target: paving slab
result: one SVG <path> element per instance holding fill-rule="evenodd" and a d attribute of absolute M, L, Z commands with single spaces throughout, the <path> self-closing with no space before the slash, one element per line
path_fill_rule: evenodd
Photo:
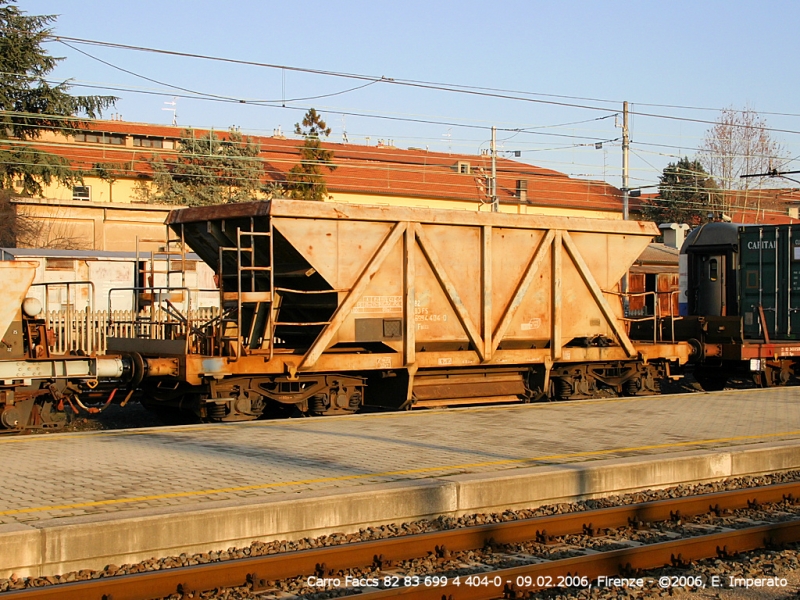
<path fill-rule="evenodd" d="M 5 470 L 4 490 L 0 497 L 0 576 L 53 574 L 76 568 L 94 568 L 187 551 L 207 551 L 262 540 L 289 538 L 356 529 L 365 525 L 451 514 L 522 507 L 681 483 L 800 468 L 800 388 L 775 389 L 412 412 L 98 432 L 19 436 L 0 439 L 0 458 Z"/>

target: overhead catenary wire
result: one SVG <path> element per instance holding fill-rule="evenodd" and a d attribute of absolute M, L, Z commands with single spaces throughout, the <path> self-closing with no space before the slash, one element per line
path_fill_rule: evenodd
<path fill-rule="evenodd" d="M 396 157 L 405 152 L 398 149 L 395 151 L 389 148 L 384 148 L 383 152 L 386 152 L 385 156 L 392 157 L 392 156 Z M 102 147 L 109 151 L 116 147 L 107 145 L 105 146 L 94 146 L 95 148 Z M 358 150 L 340 149 L 339 152 L 349 153 L 350 152 L 358 152 Z M 135 151 L 142 152 L 146 152 L 148 151 L 143 149 L 139 149 Z M 582 145 L 577 143 L 577 145 L 573 145 L 573 147 L 580 146 Z M 653 172 L 658 172 L 654 167 L 653 168 Z M 115 148 L 119 150 L 124 150 L 124 148 Z M 9 142 L 13 142 L 15 140 L 8 140 Z M 69 119 L 66 116 L 65 119 Z M 593 166 L 591 165 L 585 165 L 588 166 Z M 227 142 L 230 143 L 232 142 Z"/>
<path fill-rule="evenodd" d="M 489 96 L 498 96 L 498 92 L 504 97 L 517 93 L 520 97 L 508 98 L 516 100 L 533 100 L 522 96 L 536 96 L 566 99 L 577 99 L 587 102 L 610 103 L 618 101 L 593 98 L 584 98 L 542 94 L 538 94 L 531 92 L 518 92 L 511 90 L 503 90 L 473 86 L 464 86 L 457 84 L 444 84 L 414 80 L 405 80 L 382 77 L 374 77 L 366 85 L 371 85 L 377 83 L 412 84 L 416 87 L 421 84 L 432 89 L 442 88 L 442 91 L 458 91 L 482 94 L 487 91 Z M 217 60 L 277 68 L 310 72 L 318 74 L 351 77 L 370 77 L 346 73 L 299 68 L 282 65 L 271 65 L 263 63 L 251 63 L 251 61 L 240 61 L 218 57 L 210 57 L 202 55 L 190 55 L 194 58 Z M 81 52 L 114 68 L 119 68 L 112 64 L 92 56 L 76 48 L 63 40 L 72 40 L 78 43 L 85 43 L 145 51 L 156 51 L 164 53 L 191 56 L 186 53 L 177 53 L 170 51 L 163 51 L 150 48 L 128 46 L 75 38 L 70 38 L 55 36 L 54 38 L 75 50 Z M 531 133 L 541 135 L 549 135 L 575 139 L 594 140 L 593 136 L 570 136 L 566 134 L 555 134 L 538 131 L 543 129 L 561 127 L 581 122 L 574 122 L 555 125 L 519 128 L 507 128 L 506 131 L 514 132 L 515 136 L 520 133 Z M 634 111 L 634 114 L 664 118 L 677 119 L 693 122 L 716 123 L 714 122 L 667 115 L 648 114 Z M 406 117 L 389 117 L 382 115 L 329 111 L 335 114 L 348 114 L 373 118 L 390 118 L 414 122 Z M 555 105 L 567 105 L 579 108 L 586 108 L 601 109 L 601 107 L 589 107 L 585 105 L 575 103 L 549 102 Z M 782 131 L 792 133 L 798 133 L 797 131 L 768 128 L 760 126 L 754 127 L 769 131 Z M 573 149 L 591 144 L 574 144 L 563 149 Z M 161 85 L 171 85 L 171 84 L 150 79 L 145 76 L 140 76 Z M 488 126 L 474 125 L 466 125 L 477 129 L 488 129 Z M 591 119 L 586 121 L 606 119 L 617 113 L 613 113 L 596 119 Z M 449 123 L 440 121 L 432 121 L 428 123 L 440 125 Z M 464 127 L 465 125 L 456 123 L 450 123 L 451 126 Z M 242 101 L 229 96 L 228 101 Z M 139 76 L 131 71 L 120 68 L 120 70 Z M 639 103 L 640 106 L 661 106 L 648 104 Z M 304 107 L 290 107 L 296 110 L 304 110 Z M 608 143 L 614 140 L 598 141 L 597 142 Z M 199 94 L 204 93 L 188 90 L 192 93 Z M 686 149 L 682 147 L 673 147 L 673 149 Z M 541 102 L 548 103 L 548 101 L 540 100 Z M 218 99 L 224 99 L 221 95 Z M 340 93 L 346 93 L 346 90 Z M 669 147 L 665 145 L 661 147 Z"/>
<path fill-rule="evenodd" d="M 52 116 L 52 120 L 62 119 L 66 122 L 82 121 L 86 123 L 96 123 L 95 121 L 87 119 L 80 119 L 73 117 L 68 117 Z M 386 156 L 398 155 L 401 151 L 398 150 L 395 154 L 387 148 L 383 150 L 386 152 Z M 569 148 L 574 148 L 582 146 L 588 146 L 592 144 L 575 144 L 568 147 Z M 350 152 L 352 151 L 346 147 L 342 149 L 337 149 L 338 152 Z M 603 140 L 604 143 L 612 143 L 616 140 Z M 659 171 L 650 165 L 655 174 Z M 64 127 L 63 131 L 67 132 L 72 130 Z M 114 148 L 112 146 L 104 146 L 108 149 Z M 31 113 L 28 116 L 32 117 L 37 115 Z M 358 152 L 357 148 L 351 152 Z M 638 144 L 639 146 L 648 144 Z M 146 150 L 137 150 L 141 152 Z M 644 152 L 647 150 L 640 149 Z M 589 167 L 593 165 L 585 165 Z M 51 127 L 46 128 L 51 130 Z M 13 140 L 7 140 L 10 142 Z"/>
<path fill-rule="evenodd" d="M 589 136 L 570 136 L 566 134 L 553 134 L 543 133 L 537 130 L 559 127 L 582 122 L 587 122 L 593 120 L 601 120 L 613 116 L 617 113 L 613 113 L 596 119 L 553 125 L 548 125 L 533 127 L 510 128 L 500 129 L 511 132 L 515 132 L 515 136 L 520 133 L 531 133 L 543 135 L 552 135 L 562 137 L 569 137 L 581 139 L 596 139 Z M 335 114 L 346 114 L 352 116 L 359 116 L 373 118 L 385 118 L 417 122 L 423 122 L 429 124 L 447 125 L 458 127 L 470 127 L 478 129 L 488 129 L 488 126 L 472 125 L 451 122 L 416 119 L 411 119 L 407 117 L 391 117 L 384 115 L 379 115 L 339 111 L 331 111 Z M 662 143 L 660 147 L 689 150 L 690 148 L 671 146 Z M 649 142 L 639 142 L 639 145 L 657 145 Z M 101 59 L 96 59 L 115 68 L 119 68 Z M 573 148 L 580 145 L 579 143 L 563 149 Z M 302 110 L 305 108 L 297 107 L 292 107 L 298 110 Z M 603 143 L 603 140 L 598 140 L 593 143 Z M 228 101 L 238 101 L 229 97 Z M 120 68 L 120 70 L 132 73 L 132 72 Z M 91 55 L 84 53 L 93 58 L 97 58 Z M 759 126 L 759 129 L 770 129 L 764 128 Z M 519 150 L 520 153 L 527 150 Z M 67 44 L 72 48 L 75 46 Z M 157 81 L 151 79 L 144 77 L 152 81 Z M 78 49 L 75 49 L 80 52 L 84 52 Z M 782 131 L 792 131 L 790 130 L 779 130 Z M 346 91 L 336 93 L 345 93 Z M 694 150 L 699 151 L 696 147 Z"/>
<path fill-rule="evenodd" d="M 263 103 L 274 104 L 280 102 L 291 102 L 313 100 L 332 97 L 363 89 L 379 82 L 377 81 L 370 81 L 364 84 L 332 93 L 288 99 L 282 98 L 271 100 L 245 100 L 238 98 L 197 91 L 154 79 L 149 77 L 124 68 L 94 56 L 62 40 L 58 40 L 64 45 L 92 59 L 112 68 L 144 80 L 177 90 L 192 94 L 191 97 L 200 98 L 207 97 L 207 98 L 224 100 L 241 103 L 243 102 L 252 103 Z"/>
<path fill-rule="evenodd" d="M 374 76 L 265 63 L 166 50 L 61 36 L 55 36 L 51 38 L 75 49 L 68 41 L 80 44 L 85 44 L 145 52 L 154 52 L 171 55 L 280 69 L 285 73 L 287 70 L 331 76 L 364 79 L 372 83 L 384 83 L 396 85 L 406 85 L 446 91 L 505 98 L 515 100 L 533 101 L 560 106 L 598 110 L 603 110 L 602 106 L 592 106 L 575 102 L 561 102 L 568 99 L 601 104 L 620 104 L 618 100 L 550 94 L 476 86 Z M 461 123 L 397 117 L 352 111 L 329 109 L 329 113 L 370 118 L 379 118 L 410 122 L 418 122 L 459 127 L 472 127 L 476 129 L 489 129 L 488 125 L 468 125 Z M 680 116 L 659 114 L 633 110 L 632 115 L 660 118 L 707 124 L 715 124 L 716 122 L 703 119 L 696 119 Z M 696 107 L 647 103 L 636 103 L 640 106 L 649 107 L 661 107 L 686 110 L 712 110 L 707 107 Z M 771 128 L 758 124 L 742 126 L 756 128 L 760 130 L 793 133 L 799 133 L 793 129 Z M 652 146 L 683 151 L 688 149 L 685 145 L 675 146 L 650 142 L 637 142 L 638 145 L 647 144 Z M 538 133 L 549 126 L 541 126 L 533 128 L 507 128 L 513 132 Z M 549 161 L 544 164 L 570 164 L 573 168 L 575 164 L 574 159 L 571 164 Z M 560 150 L 573 149 L 586 144 L 575 144 Z M 764 113 L 786 116 L 796 116 L 791 113 Z M 289 107 L 296 110 L 304 110 L 304 107 Z M 602 175 L 606 175 L 606 167 L 604 163 Z M 568 124 L 552 125 L 552 127 L 564 126 Z M 595 165 L 589 165 L 596 170 L 600 168 Z M 589 135 L 582 139 L 593 139 Z M 613 115 L 607 115 L 600 118 L 606 118 Z M 572 136 L 579 140 L 581 136 Z M 555 134 L 566 137 L 566 134 Z M 555 98 L 559 100 L 545 100 Z"/>
<path fill-rule="evenodd" d="M 561 101 L 570 99 L 606 104 L 621 104 L 621 101 L 593 98 L 563 96 L 531 92 L 509 91 L 493 88 L 486 88 L 475 86 L 368 75 L 253 61 L 125 44 L 50 34 L 49 38 L 57 42 L 67 42 L 150 53 L 244 65 L 327 76 L 377 82 L 391 85 L 395 85 L 503 99 L 590 110 L 609 111 L 607 107 Z M 639 111 L 634 109 L 630 111 L 631 116 L 638 116 L 713 125 L 716 121 Z M 800 134 L 799 130 L 764 127 L 759 125 L 740 125 L 740 127 L 781 133 Z M 638 103 L 635 104 L 655 107 L 659 105 Z M 558 100 L 542 98 L 559 98 Z"/>
<path fill-rule="evenodd" d="M 565 190 L 561 190 L 561 196 L 567 196 L 567 197 L 571 194 L 580 198 L 586 199 L 585 192 L 576 192 Z M 392 185 L 398 185 L 402 187 L 396 191 L 403 191 L 402 184 L 404 183 L 410 184 L 418 182 L 407 181 L 405 183 L 401 178 L 401 180 L 394 180 Z M 473 191 L 474 185 L 470 182 L 466 181 L 463 185 L 457 186 Z M 547 177 L 547 174 L 528 174 L 528 176 L 534 177 Z M 132 173 L 140 173 L 141 171 L 134 169 L 128 170 Z M 701 208 L 707 207 L 703 204 L 697 204 L 695 205 Z M 614 196 L 615 203 L 608 206 L 615 206 L 618 199 Z M 414 172 L 414 169 L 404 169 L 408 172 Z M 374 180 L 371 178 L 367 178 L 365 181 L 370 182 Z M 581 183 L 579 180 L 575 180 L 572 182 L 580 184 Z M 348 165 L 352 168 L 353 168 L 353 165 Z M 355 178 L 357 183 L 358 179 L 359 178 Z M 764 209 L 761 210 L 764 212 Z"/>

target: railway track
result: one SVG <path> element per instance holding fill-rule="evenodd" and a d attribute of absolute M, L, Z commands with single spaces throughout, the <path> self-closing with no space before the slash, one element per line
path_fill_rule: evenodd
<path fill-rule="evenodd" d="M 463 599 L 522 598 L 531 592 L 559 587 L 576 592 L 590 587 L 641 586 L 654 580 L 643 571 L 669 566 L 682 568 L 699 559 L 731 556 L 736 553 L 766 547 L 777 547 L 800 541 L 800 482 L 788 483 L 489 524 L 258 557 L 19 590 L 0 595 L 14 600 L 33 598 L 132 600 L 168 597 L 179 598 L 219 597 L 212 591 L 240 587 L 260 597 L 279 596 L 286 591 L 299 597 L 334 590 L 336 594 L 366 592 L 371 600 L 394 597 L 439 600 L 443 598 Z M 674 576 L 674 586 L 715 587 L 715 581 L 693 576 Z"/>

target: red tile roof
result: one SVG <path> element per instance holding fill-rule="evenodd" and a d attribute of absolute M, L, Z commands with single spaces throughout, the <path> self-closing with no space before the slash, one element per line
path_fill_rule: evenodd
<path fill-rule="evenodd" d="M 337 169 L 324 175 L 329 192 L 475 201 L 489 201 L 481 185 L 492 170 L 490 156 L 440 153 L 419 149 L 401 149 L 386 145 L 368 146 L 324 142 L 323 148 L 333 151 Z M 517 193 L 517 180 L 527 180 L 527 204 L 533 205 L 622 212 L 621 191 L 603 182 L 571 178 L 563 173 L 504 158 L 497 158 L 497 194 L 502 203 L 520 203 Z M 146 159 L 156 154 L 175 154 L 173 150 L 79 142 L 47 142 L 36 147 L 67 157 L 76 168 L 89 169 L 98 163 L 124 163 L 132 176 L 149 177 L 153 173 Z M 304 140 L 271 137 L 248 136 L 259 145 L 268 180 L 283 181 L 290 169 L 299 162 L 299 148 Z M 124 134 L 134 136 L 161 137 L 176 140 L 182 136 L 185 128 L 118 121 L 87 121 L 86 131 Z M 459 173 L 457 167 L 459 162 L 470 163 L 470 174 Z M 228 131 L 214 131 L 219 138 L 227 139 Z M 195 130 L 196 136 L 205 135 L 208 130 Z"/>
<path fill-rule="evenodd" d="M 751 189 L 746 192 L 739 191 L 732 202 L 733 208 L 727 215 L 733 223 L 770 225 L 777 224 L 791 224 L 800 223 L 800 218 L 789 216 L 789 207 L 800 207 L 800 189 L 775 188 L 773 189 Z M 652 194 L 643 194 L 638 198 L 631 198 L 630 211 L 641 213 L 642 206 L 658 197 L 657 193 Z"/>

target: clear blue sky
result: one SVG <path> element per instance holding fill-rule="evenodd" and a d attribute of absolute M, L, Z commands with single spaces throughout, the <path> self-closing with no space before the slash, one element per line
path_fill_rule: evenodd
<path fill-rule="evenodd" d="M 527 132 L 498 131 L 499 149 L 522 152 L 521 160 L 574 175 L 620 183 L 621 151 L 619 140 L 595 149 L 595 142 L 621 137 L 613 116 L 627 99 L 635 112 L 677 117 L 673 120 L 635 114 L 631 121 L 631 186 L 655 184 L 664 165 L 684 155 L 693 157 L 709 125 L 691 120 L 714 121 L 722 108 L 750 106 L 762 114 L 774 133 L 790 158 L 800 155 L 800 111 L 796 62 L 800 52 L 800 3 L 784 1 L 502 1 L 383 1 L 147 0 L 19 0 L 18 6 L 30 14 L 59 14 L 54 30 L 58 35 L 255 62 L 389 78 L 509 90 L 506 95 L 544 102 L 497 98 L 379 83 L 330 97 L 307 100 L 294 99 L 343 92 L 365 84 L 359 80 L 85 45 L 46 44 L 53 55 L 66 57 L 54 75 L 74 80 L 73 93 L 113 93 L 121 98 L 115 110 L 126 121 L 169 124 L 173 117 L 166 104 L 175 94 L 178 125 L 222 129 L 237 125 L 245 133 L 269 135 L 278 127 L 288 134 L 309 106 L 317 107 L 333 130 L 330 141 L 341 142 L 344 130 L 351 144 L 393 140 L 396 146 L 477 154 L 488 147 L 491 124 L 503 129 L 531 129 Z M 273 101 L 271 106 L 183 97 L 191 94 L 164 84 L 225 98 Z M 159 83 L 126 73 L 81 54 L 78 50 Z M 800 169 L 800 159 L 784 164 L 784 169 Z M 599 110 L 550 103 L 595 107 Z"/>

